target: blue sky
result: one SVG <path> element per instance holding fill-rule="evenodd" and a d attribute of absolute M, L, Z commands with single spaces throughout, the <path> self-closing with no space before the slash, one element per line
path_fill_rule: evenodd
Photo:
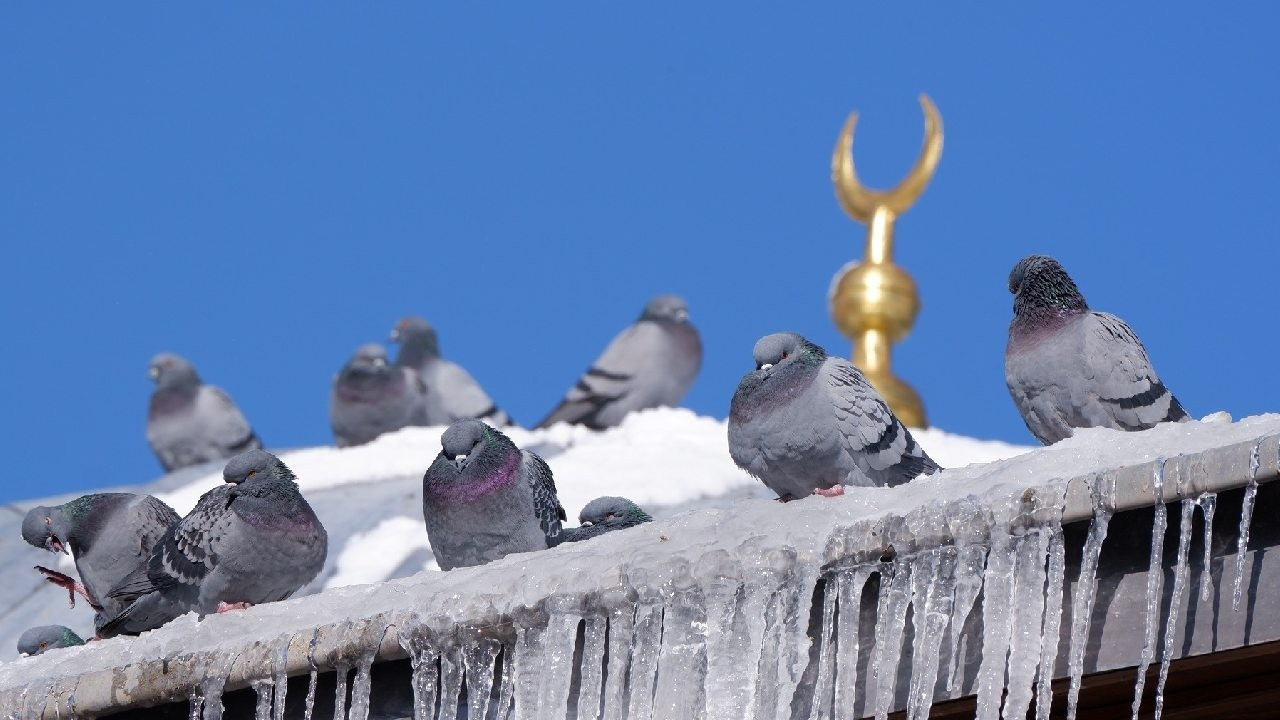
<path fill-rule="evenodd" d="M 856 156 L 861 175 L 871 186 L 894 184 L 916 158 L 922 129 L 916 93 L 929 92 L 943 114 L 947 144 L 933 185 L 898 225 L 898 258 L 922 287 L 923 309 L 913 334 L 897 349 L 895 366 L 923 395 L 933 424 L 970 435 L 1031 442 L 1003 384 L 1002 354 L 1012 301 L 1004 284 L 1013 262 L 1029 252 L 1053 253 L 1072 271 L 1092 305 L 1122 315 L 1140 333 L 1164 380 L 1196 415 L 1224 408 L 1237 416 L 1280 409 L 1272 369 L 1277 348 L 1271 288 L 1280 226 L 1280 168 L 1277 6 L 1265 3 L 1100 5 L 896 3 L 891 9 L 844 2 L 784 8 L 754 3 L 651 3 L 626 9 L 596 3 L 315 5 L 283 2 L 243 9 L 187 4 L 111 6 L 12 4 L 0 15 L 0 236 L 0 301 L 7 340 L 0 364 L 7 392 L 0 419 L 6 461 L 0 500 L 148 480 L 159 472 L 143 436 L 150 355 L 168 349 L 190 357 L 207 381 L 227 388 L 270 446 L 328 443 L 329 380 L 357 344 L 384 338 L 398 316 L 421 313 L 439 326 L 445 355 L 464 364 L 518 420 L 536 422 L 651 294 L 677 292 L 687 296 L 706 348 L 704 370 L 686 405 L 722 418 L 757 337 L 790 328 L 840 353 L 849 349 L 829 319 L 825 297 L 832 273 L 862 252 L 864 230 L 839 211 L 828 178 L 831 147 L 848 111 L 861 110 Z"/>

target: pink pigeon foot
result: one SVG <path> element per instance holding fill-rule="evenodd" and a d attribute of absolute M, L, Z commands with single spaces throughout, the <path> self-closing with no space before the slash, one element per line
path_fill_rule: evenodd
<path fill-rule="evenodd" d="M 819 488 L 814 490 L 814 494 L 825 497 L 836 497 L 841 496 L 845 493 L 843 485 L 839 484 L 832 487 L 823 489 Z"/>
<path fill-rule="evenodd" d="M 45 576 L 49 582 L 68 591 L 70 607 L 75 608 L 75 597 L 77 593 L 83 596 L 88 603 L 97 610 L 100 606 L 83 585 L 68 575 L 40 566 L 35 566 L 36 570 Z"/>
<path fill-rule="evenodd" d="M 244 602 L 228 603 L 220 601 L 216 613 L 222 613 L 237 610 L 243 610 L 252 607 L 253 603 Z"/>

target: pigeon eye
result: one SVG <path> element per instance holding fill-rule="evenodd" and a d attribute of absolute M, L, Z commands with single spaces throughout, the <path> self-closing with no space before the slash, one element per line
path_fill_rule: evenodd
<path fill-rule="evenodd" d="M 48 642 L 41 642 L 39 647 L 43 650 L 46 650 L 48 647 Z"/>

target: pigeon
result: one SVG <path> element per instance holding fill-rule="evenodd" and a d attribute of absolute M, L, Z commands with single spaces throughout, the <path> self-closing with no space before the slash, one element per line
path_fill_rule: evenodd
<path fill-rule="evenodd" d="M 1005 372 L 1008 389 L 1030 432 L 1046 446 L 1070 437 L 1077 428 L 1103 427 L 1129 431 L 1145 430 L 1163 422 L 1190 420 L 1187 412 L 1156 375 L 1146 351 L 1132 329 L 1121 319 L 1111 314 L 1093 311 L 1061 264 L 1049 256 L 1031 255 L 1018 262 L 1009 275 L 1009 290 L 1014 296 L 1014 312 L 1005 353 Z"/>
<path fill-rule="evenodd" d="M 262 443 L 231 398 L 220 388 L 203 384 L 193 366 L 183 358 L 169 353 L 161 353 L 152 359 L 148 372 L 156 385 L 150 401 L 146 433 L 149 444 L 166 472 L 207 462 L 228 458 L 249 449 L 262 448 Z"/>
<path fill-rule="evenodd" d="M 423 477 L 423 511 L 429 541 L 440 568 L 444 570 L 487 563 L 513 553 L 545 549 L 555 544 L 566 516 L 558 499 L 551 470 L 542 458 L 529 451 L 519 449 L 506 435 L 478 420 L 461 420 L 448 427 L 441 438 L 442 449 Z"/>
<path fill-rule="evenodd" d="M 737 465 L 758 479 L 785 501 L 813 494 L 839 494 L 844 486 L 895 486 L 940 469 L 916 441 L 858 369 L 847 360 L 830 356 L 821 348 L 795 333 L 779 333 L 760 338 L 753 350 L 756 369 L 743 377 L 732 399 L 728 423 L 729 452 Z"/>
<path fill-rule="evenodd" d="M 389 341 L 401 344 L 394 364 L 416 370 L 425 389 L 422 424 L 436 426 L 448 425 L 461 419 L 481 419 L 499 426 L 511 425 L 512 421 L 508 414 L 496 406 L 489 396 L 464 368 L 441 357 L 436 331 L 421 317 L 406 317 L 400 321 L 392 331 Z"/>
<path fill-rule="evenodd" d="M 173 509 L 153 496 L 128 493 L 101 493 L 85 495 L 58 506 L 38 506 L 27 512 L 22 525 L 22 537 L 31 545 L 54 552 L 71 553 L 81 582 L 53 570 L 37 566 L 49 581 L 68 590 L 73 608 L 77 592 L 101 615 L 113 616 L 124 608 L 106 597 L 110 590 L 138 567 L 146 562 L 155 543 L 180 517 Z"/>
<path fill-rule="evenodd" d="M 17 649 L 21 656 L 35 656 L 40 655 L 50 650 L 83 645 L 85 641 L 79 636 L 67 627 L 59 625 L 46 625 L 31 628 L 22 633 L 17 644 Z"/>
<path fill-rule="evenodd" d="M 652 517 L 633 502 L 625 498 L 613 496 L 605 496 L 594 499 L 585 506 L 579 515 L 579 527 L 564 529 L 557 540 L 557 544 L 587 540 L 614 530 L 624 529 L 651 521 Z"/>
<path fill-rule="evenodd" d="M 330 413 L 331 426 L 338 446 L 345 447 L 367 443 L 384 433 L 412 425 L 423 424 L 422 418 L 425 389 L 416 371 L 412 368 L 388 364 L 386 350 L 379 344 L 366 344 L 357 349 L 356 353 L 335 378 L 331 394 Z"/>
<path fill-rule="evenodd" d="M 327 532 L 300 492 L 294 474 L 277 457 L 257 448 L 233 457 L 224 468 L 225 483 L 204 494 L 190 513 L 171 527 L 154 547 L 148 560 L 107 595 L 128 604 L 125 609 L 98 628 L 100 635 L 135 634 L 158 627 L 192 610 L 202 615 L 285 599 L 314 578 L 322 568 L 327 554 Z"/>
<path fill-rule="evenodd" d="M 702 354 L 699 332 L 691 323 L 685 300 L 673 295 L 663 295 L 652 299 L 645 307 L 638 320 L 615 337 L 601 355 L 567 393 L 561 403 L 536 426 L 543 429 L 559 422 L 582 425 L 597 430 L 617 426 L 629 412 L 651 408 L 677 405 L 691 387 L 700 369 Z"/>

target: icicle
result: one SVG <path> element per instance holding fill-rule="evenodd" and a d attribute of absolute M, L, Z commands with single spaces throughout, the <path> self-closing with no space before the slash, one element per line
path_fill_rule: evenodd
<path fill-rule="evenodd" d="M 598 615 L 587 617 L 585 622 L 579 693 L 576 706 L 578 720 L 595 720 L 599 715 L 607 623 L 606 618 Z"/>
<path fill-rule="evenodd" d="M 539 668 L 541 691 L 539 697 L 538 718 L 561 718 L 566 717 L 574 667 L 574 653 L 578 626 L 582 621 L 582 615 L 576 609 L 571 611 L 552 610 L 543 638 Z"/>
<path fill-rule="evenodd" d="M 1213 590 L 1211 569 L 1212 565 L 1213 531 L 1213 523 L 1216 506 L 1216 493 L 1206 492 L 1199 497 L 1197 503 L 1201 508 L 1204 524 L 1204 551 L 1200 587 L 1200 596 L 1203 601 L 1210 600 Z"/>
<path fill-rule="evenodd" d="M 1049 720 L 1053 697 L 1052 686 L 1059 647 L 1065 572 L 1065 545 L 1061 524 L 1052 526 L 1048 542 L 1048 565 L 1040 664 L 1036 690 L 1036 720 Z"/>
<path fill-rule="evenodd" d="M 204 700 L 202 720 L 221 720 L 223 713 L 223 706 L 221 698 L 230 669 L 237 658 L 238 653 L 226 653 L 215 658 L 205 670 L 205 676 L 201 684 L 201 694 Z"/>
<path fill-rule="evenodd" d="M 864 587 L 872 572 L 870 568 L 858 567 L 851 570 L 843 571 L 837 575 L 838 611 L 836 634 L 837 655 L 835 661 L 835 695 L 833 716 L 845 720 L 855 719 L 857 671 L 860 642 L 861 598 Z"/>
<path fill-rule="evenodd" d="M 510 645 L 502 645 L 501 656 L 503 660 L 502 673 L 499 679 L 497 712 L 495 716 L 495 720 L 507 720 L 510 716 L 513 702 L 514 684 L 514 648 Z"/>
<path fill-rule="evenodd" d="M 288 654 L 291 637 L 285 636 L 278 645 L 273 662 L 273 711 L 272 716 L 273 720 L 284 720 L 288 680 L 287 670 L 288 664 Z"/>
<path fill-rule="evenodd" d="M 759 646 L 754 713 L 756 717 L 775 718 L 789 715 L 792 698 L 808 664 L 811 641 L 807 634 L 809 614 L 817 578 L 816 568 L 799 562 L 793 549 L 777 549 L 767 553 L 765 564 L 766 574 L 760 581 L 765 589 L 759 594 L 751 592 L 744 607 L 744 616 L 753 636 L 758 630 L 761 640 Z M 755 603 L 764 600 L 763 612 L 759 612 Z"/>
<path fill-rule="evenodd" d="M 909 606 L 911 583 L 911 564 L 898 559 L 891 563 L 883 563 L 881 570 L 881 588 L 875 634 L 875 653 L 870 670 L 876 689 L 876 720 L 885 720 L 894 705 L 896 682 L 905 626 L 906 614 Z"/>
<path fill-rule="evenodd" d="M 251 681 L 251 686 L 256 695 L 255 714 L 255 720 L 271 720 L 273 693 L 272 681 L 263 679 Z"/>
<path fill-rule="evenodd" d="M 438 653 L 420 632 L 410 631 L 402 627 L 399 636 L 399 641 L 402 647 L 409 655 L 412 671 L 412 688 L 414 700 L 414 720 L 431 720 L 435 717 Z"/>
<path fill-rule="evenodd" d="M 1166 459 L 1161 457 L 1156 461 L 1153 482 L 1153 491 L 1155 499 L 1153 525 L 1146 585 L 1146 604 L 1143 648 L 1141 653 L 1131 710 L 1133 720 L 1137 720 L 1142 703 L 1147 671 L 1154 657 L 1158 640 L 1158 631 L 1163 585 L 1163 542 L 1167 524 L 1167 514 L 1163 499 L 1164 478 Z M 1183 533 L 1190 534 L 1190 526 L 1184 524 Z"/>
<path fill-rule="evenodd" d="M 610 611 L 608 626 L 608 663 L 603 700 L 604 716 L 605 720 L 623 720 L 626 707 L 624 694 L 629 673 L 630 656 L 635 629 L 634 608 L 630 603 L 617 602 Z"/>
<path fill-rule="evenodd" d="M 485 638 L 480 638 L 475 643 L 467 645 L 463 650 L 463 661 L 465 669 L 468 700 L 468 718 L 477 718 L 482 719 L 487 717 L 493 686 L 495 664 L 501 645 L 495 641 Z"/>
<path fill-rule="evenodd" d="M 352 684 L 351 705 L 348 715 L 349 720 L 367 720 L 370 708 L 371 678 L 371 669 L 376 656 L 377 645 L 367 652 L 361 657 L 357 667 L 356 674 Z"/>
<path fill-rule="evenodd" d="M 1046 573 L 1045 565 L 1049 547 L 1049 537 L 1041 528 L 1035 528 L 1019 539 L 1016 547 L 1007 689 L 1003 717 L 1009 720 L 1026 718 L 1032 702 L 1032 690 L 1041 658 Z"/>
<path fill-rule="evenodd" d="M 700 559 L 695 570 L 703 589 L 706 618 L 706 654 L 705 711 L 709 720 L 727 720 L 749 716 L 754 703 L 761 637 L 759 624 L 764 614 L 763 601 L 759 598 L 768 594 L 763 588 L 772 584 L 772 577 L 764 572 L 746 587 L 742 580 L 744 571 L 739 561 L 725 550 L 715 550 Z"/>
<path fill-rule="evenodd" d="M 439 720 L 456 720 L 462 684 L 463 667 L 460 648 L 454 646 L 439 655 L 440 669 L 440 703 L 438 716 Z"/>
<path fill-rule="evenodd" d="M 824 586 L 822 616 L 820 628 L 819 663 L 817 678 L 809 718 L 813 720 L 826 720 L 832 716 L 832 702 L 834 690 L 835 657 L 834 626 L 838 594 L 838 577 L 833 575 L 828 577 Z"/>
<path fill-rule="evenodd" d="M 946 546 L 919 554 L 913 563 L 912 578 L 914 640 L 907 710 L 908 718 L 927 718 L 930 713 L 939 670 L 941 648 L 952 612 L 956 575 L 957 549 L 953 546 Z"/>
<path fill-rule="evenodd" d="M 1092 493 L 1094 515 L 1082 553 L 1080 573 L 1072 599 L 1072 623 L 1069 659 L 1070 684 L 1068 694 L 1068 720 L 1074 720 L 1083 671 L 1085 648 L 1088 637 L 1096 594 L 1096 574 L 1110 519 L 1114 510 L 1114 477 L 1098 476 L 1095 481 Z"/>
<path fill-rule="evenodd" d="M 1243 584 L 1245 557 L 1248 546 L 1252 514 L 1258 487 L 1257 477 L 1260 467 L 1260 451 L 1263 439 L 1259 439 L 1252 448 L 1250 463 L 1250 480 L 1244 491 L 1237 543 L 1236 570 L 1233 588 L 1232 605 L 1235 611 L 1239 611 L 1243 596 Z"/>
<path fill-rule="evenodd" d="M 630 699 L 627 716 L 631 720 L 646 720 L 652 716 L 653 692 L 658 660 L 662 628 L 662 604 L 652 600 L 642 600 L 637 606 L 631 654 L 630 679 Z"/>
<path fill-rule="evenodd" d="M 1012 540 L 1006 528 L 994 524 L 991 530 L 991 547 L 987 561 L 983 585 L 983 623 L 982 654 L 978 674 L 975 718 L 979 720 L 993 720 L 999 716 L 1001 698 L 1004 685 L 1011 629 L 1015 563 Z"/>
<path fill-rule="evenodd" d="M 538 711 L 539 693 L 541 685 L 541 667 L 545 660 L 543 655 L 542 640 L 545 629 L 537 627 L 519 627 L 516 631 L 516 643 L 513 664 L 514 695 L 513 700 L 516 720 L 535 720 L 540 717 Z"/>
<path fill-rule="evenodd" d="M 1186 593 L 1189 574 L 1189 549 L 1194 510 L 1198 502 L 1186 498 L 1182 503 L 1182 509 L 1177 559 L 1174 572 L 1174 581 L 1164 635 L 1164 640 L 1159 677 L 1157 682 L 1154 717 L 1158 720 L 1161 716 L 1163 708 L 1163 693 L 1170 665 L 1174 652 L 1173 645 L 1178 627 L 1180 607 Z"/>
<path fill-rule="evenodd" d="M 194 687 L 188 691 L 188 720 L 202 720 L 203 712 L 203 699 L 200 693 Z"/>
<path fill-rule="evenodd" d="M 959 651 L 959 645 L 966 622 L 974 607 L 982 588 L 982 582 L 987 556 L 987 548 L 981 545 L 965 545 L 958 548 L 958 555 L 955 589 L 949 635 L 952 657 L 947 686 L 949 691 L 956 692 L 959 670 L 963 667 L 963 658 Z"/>
<path fill-rule="evenodd" d="M 351 667 L 344 663 L 335 663 L 335 675 L 336 681 L 333 720 L 344 720 L 346 716 L 346 703 L 347 697 L 348 677 Z"/>
<path fill-rule="evenodd" d="M 304 708 L 304 720 L 311 720 L 313 716 L 314 707 L 318 674 L 317 670 L 313 668 L 310 672 L 308 691 L 305 699 Z"/>
<path fill-rule="evenodd" d="M 706 653 L 705 649 L 706 619 L 703 594 L 686 568 L 677 568 L 674 573 L 675 577 L 664 586 L 666 599 L 663 614 L 663 628 L 659 653 L 653 713 L 658 718 L 696 718 L 702 716 L 705 705 L 703 694 L 706 669 Z"/>

